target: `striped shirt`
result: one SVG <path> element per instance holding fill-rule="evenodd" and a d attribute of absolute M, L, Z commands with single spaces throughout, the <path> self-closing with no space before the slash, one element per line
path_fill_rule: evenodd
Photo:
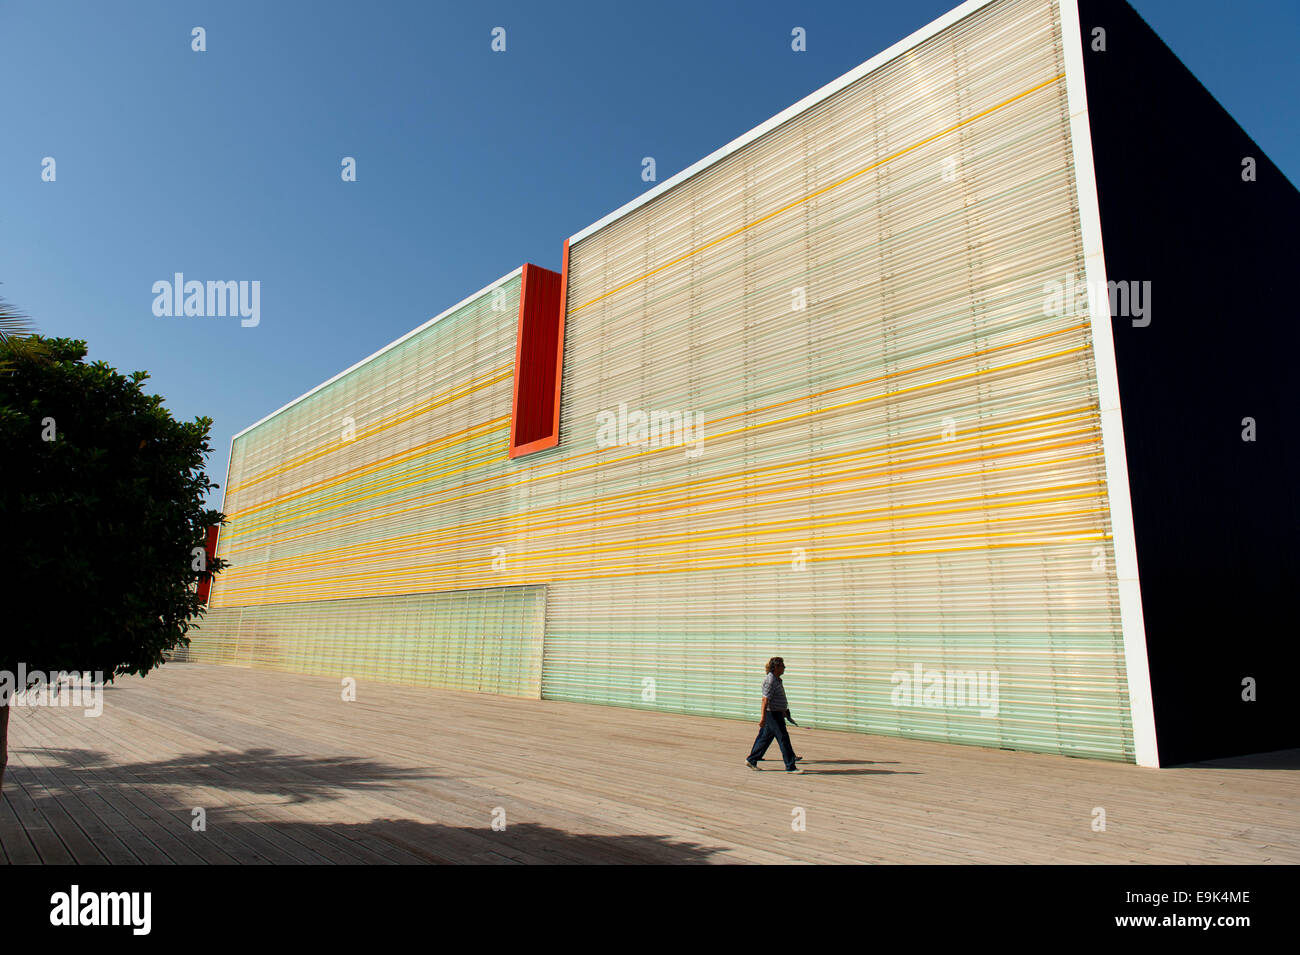
<path fill-rule="evenodd" d="M 772 712 L 782 712 L 788 709 L 788 704 L 786 698 L 782 680 L 774 673 L 769 673 L 765 676 L 762 686 L 762 694 L 768 701 L 768 710 Z"/>

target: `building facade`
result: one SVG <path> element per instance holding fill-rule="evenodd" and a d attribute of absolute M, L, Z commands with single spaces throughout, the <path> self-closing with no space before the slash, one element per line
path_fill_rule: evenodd
<path fill-rule="evenodd" d="M 526 265 L 235 436 L 216 553 L 231 563 L 215 580 L 189 659 L 532 697 L 753 720 L 764 661 L 781 654 L 800 725 L 1160 765 L 1172 751 L 1158 734 L 1142 576 L 1127 447 L 1135 432 L 1121 401 L 1122 335 L 1162 322 L 1143 313 L 1162 288 L 1106 284 L 1115 267 L 1101 241 L 1107 186 L 1099 183 L 1089 99 L 1110 96 L 1095 77 L 1093 20 L 1109 28 L 1111 50 L 1158 39 L 1124 5 L 1052 0 L 973 0 L 566 241 L 559 273 Z"/>

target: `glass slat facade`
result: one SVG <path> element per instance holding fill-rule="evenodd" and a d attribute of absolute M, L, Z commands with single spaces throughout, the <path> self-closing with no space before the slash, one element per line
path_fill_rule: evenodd
<path fill-rule="evenodd" d="M 1050 0 L 1002 0 L 983 7 L 624 215 L 572 241 L 569 254 L 558 447 L 508 459 L 519 282 L 517 274 L 235 439 L 219 553 L 232 564 L 218 579 L 192 658 L 322 672 L 378 654 L 391 678 L 432 685 L 425 670 L 448 671 L 442 614 L 481 613 L 483 635 L 502 632 L 501 677 L 467 676 L 463 688 L 753 720 L 766 658 L 785 656 L 791 705 L 802 725 L 1132 761 L 1133 746 L 1089 316 L 1051 307 L 1046 289 L 1084 272 L 1058 4 Z M 470 632 L 455 639 L 478 648 L 460 660 L 489 660 L 487 647 Z M 665 427 L 640 442 L 637 414 Z M 537 693 L 521 675 L 538 660 Z"/>

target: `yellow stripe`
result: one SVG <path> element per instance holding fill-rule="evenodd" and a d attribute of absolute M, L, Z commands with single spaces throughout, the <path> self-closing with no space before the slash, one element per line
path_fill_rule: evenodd
<path fill-rule="evenodd" d="M 1071 331 L 1083 330 L 1089 327 L 1084 323 L 1057 331 L 1031 337 L 1027 339 L 921 365 L 911 369 L 907 369 L 824 390 L 813 395 L 784 400 L 746 412 L 740 412 L 715 420 L 722 421 L 737 417 L 751 417 L 767 410 L 795 402 L 802 402 L 827 395 L 835 392 L 891 379 L 899 379 L 923 370 L 959 361 L 966 361 L 998 351 L 1018 347 Z M 439 505 L 472 498 L 479 495 L 521 486 L 535 481 L 559 478 L 597 467 L 610 467 L 649 454 L 675 450 L 671 448 L 650 448 L 602 459 L 575 468 L 529 475 L 520 480 L 496 487 L 486 487 L 469 493 L 435 502 Z M 868 401 L 903 393 L 910 389 L 904 389 L 894 392 L 884 392 L 851 402 L 815 409 L 782 419 L 757 423 L 715 435 L 710 441 L 741 434 L 747 431 L 796 420 L 801 417 L 839 409 Z M 1006 365 L 977 370 L 962 376 L 939 380 L 914 387 L 910 390 L 945 384 L 973 375 L 997 372 L 1023 364 L 1083 350 L 1088 346 L 1080 346 L 1071 349 Z M 321 488 L 313 486 L 266 502 L 240 514 L 268 507 L 280 500 L 299 496 Z M 314 513 L 324 513 L 342 506 L 378 496 L 372 493 L 363 497 L 347 496 L 335 506 L 323 508 Z M 465 483 L 462 488 L 496 481 L 514 472 L 506 472 Z M 605 449 L 593 449 L 553 462 L 557 465 L 599 453 Z M 407 487 L 424 483 L 424 481 L 416 481 L 401 485 L 384 485 L 387 493 Z M 227 535 L 230 542 L 249 531 L 236 531 Z M 335 485 L 349 477 L 349 473 L 322 486 Z M 265 526 L 275 526 L 293 519 L 287 518 Z M 410 475 L 394 475 L 394 482 Z M 426 497 L 442 492 L 432 492 Z M 405 513 L 407 509 L 393 513 Z M 452 473 L 461 473 L 462 468 Z M 223 556 L 232 552 L 226 551 Z M 505 420 L 500 418 L 494 422 Z"/>
<path fill-rule="evenodd" d="M 373 436 L 437 408 L 443 407 L 513 375 L 513 364 L 498 367 L 462 386 L 429 399 L 422 403 L 411 406 L 390 419 L 357 433 L 351 441 L 344 442 L 340 439 L 330 438 L 327 444 L 319 446 L 316 450 L 305 452 L 228 488 L 227 493 L 247 488 L 338 450 L 354 446 L 354 442 Z"/>
<path fill-rule="evenodd" d="M 336 555 L 357 560 L 407 551 L 400 545 L 419 542 L 409 550 L 427 549 L 431 545 L 450 540 L 460 543 L 497 540 L 518 534 L 514 525 L 526 522 L 522 530 L 530 535 L 547 530 L 592 524 L 589 499 L 532 510 L 525 515 L 512 515 L 451 525 L 433 531 L 417 532 L 368 542 L 364 551 L 352 544 L 297 554 L 287 558 L 238 564 L 243 572 L 284 559 L 317 565 Z M 840 471 L 827 471 L 800 481 L 790 478 L 714 492 L 701 489 L 702 481 L 686 481 L 677 485 L 638 490 L 602 498 L 601 531 L 620 526 L 608 523 L 609 519 L 653 514 L 652 521 L 638 520 L 626 526 L 641 526 L 658 521 L 679 520 L 684 515 L 669 513 L 679 508 L 692 508 L 700 504 L 750 498 L 766 492 L 799 491 L 816 488 L 827 497 L 852 491 L 824 491 L 834 485 L 863 479 L 883 465 L 855 465 Z M 732 482 L 772 468 L 803 471 L 826 459 L 861 456 L 888 457 L 883 464 L 894 475 L 936 466 L 949 466 L 987 460 L 993 450 L 1005 457 L 1090 444 L 1095 440 L 1042 444 L 1047 439 L 1099 434 L 1095 427 L 982 445 L 978 455 L 964 458 L 951 456 L 969 452 L 970 448 L 914 458 L 896 458 L 896 452 L 909 445 L 948 443 L 936 438 L 916 439 L 783 464 L 710 478 L 707 483 Z M 745 510 L 748 504 L 702 511 L 693 510 L 689 516 L 693 520 L 733 510 Z M 620 510 L 611 510 L 606 506 L 623 498 L 643 498 L 645 502 Z M 903 464 L 938 459 L 934 465 L 899 467 Z M 536 518 L 548 515 L 560 519 L 551 523 L 539 523 Z M 1004 450 L 1016 445 L 1035 442 L 1031 447 L 1017 451 Z M 667 497 L 665 491 L 680 489 L 686 492 L 680 497 Z M 971 432 L 984 438 L 1002 428 Z M 577 519 L 564 520 L 564 511 L 579 512 Z M 786 502 L 768 499 L 763 505 L 770 508 Z M 895 482 L 898 487 L 909 482 Z"/>
<path fill-rule="evenodd" d="M 382 469 L 389 464 L 426 454 L 430 451 L 446 446 L 450 446 L 475 436 L 475 432 L 481 433 L 509 420 L 508 415 L 475 424 L 461 430 L 424 443 L 413 448 L 399 451 L 305 487 L 234 512 L 227 516 L 233 519 L 262 511 L 279 503 L 306 495 Z"/>
<path fill-rule="evenodd" d="M 663 574 L 755 568 L 766 566 L 790 566 L 789 550 L 773 551 L 769 560 L 750 560 L 737 563 L 707 564 L 694 563 L 683 566 L 647 566 L 644 562 L 630 563 L 612 573 L 579 572 L 566 574 L 552 573 L 543 576 L 516 574 L 490 574 L 471 579 L 449 577 L 443 578 L 425 573 L 426 567 L 440 567 L 436 564 L 413 569 L 419 580 L 385 590 L 329 593 L 318 595 L 307 592 L 278 594 L 274 599 L 251 599 L 239 606 L 363 596 L 383 596 L 462 589 L 474 583 L 484 586 L 511 586 L 543 584 L 571 580 L 595 580 Z M 987 542 L 969 546 L 911 550 L 851 551 L 835 557 L 817 550 L 815 559 L 824 562 L 999 549 L 1010 547 L 1039 547 L 1065 543 L 1081 543 L 1111 540 L 1111 535 L 1103 531 L 1088 534 L 1068 533 L 1037 540 L 997 543 L 988 538 L 1015 536 L 1018 532 L 988 532 L 971 535 L 947 535 L 876 545 L 880 547 L 903 547 L 946 540 L 978 540 Z M 831 548 L 832 554 L 849 548 Z M 432 586 L 444 582 L 444 587 Z"/>
<path fill-rule="evenodd" d="M 938 480 L 950 481 L 960 477 L 968 477 L 995 473 L 1007 470 L 1054 466 L 1064 462 L 1060 458 L 1044 462 L 1036 462 L 1026 465 L 1007 466 L 1000 468 L 974 470 L 962 475 L 941 475 Z M 349 580 L 357 581 L 390 579 L 398 575 L 391 568 L 374 570 L 367 573 L 345 574 L 331 573 L 330 582 Z M 511 559 L 514 564 L 524 558 L 519 555 L 531 555 L 531 559 L 544 562 L 552 561 L 560 555 L 568 553 L 590 553 L 594 551 L 589 549 L 515 552 Z M 1087 444 L 1097 444 L 1093 441 L 1065 442 L 1055 445 L 1036 447 L 1017 453 L 1021 454 L 1034 453 Z M 445 560 L 434 564 L 400 567 L 402 573 L 411 573 L 425 566 L 446 567 Z M 297 556 L 284 559 L 298 566 L 312 567 L 312 563 Z M 265 589 L 274 592 L 281 590 L 285 585 L 270 584 L 248 589 L 254 591 Z M 496 580 L 496 574 L 471 575 L 470 580 Z M 628 541 L 607 543 L 601 547 L 614 547 L 626 550 Z M 1081 460 L 1096 459 L 1099 453 L 1095 453 L 1064 460 Z M 647 537 L 630 539 L 633 545 L 655 540 Z M 916 471 L 939 466 L 931 464 L 923 466 L 903 469 L 909 471 Z M 375 556 L 397 557 L 401 552 L 381 553 Z M 986 454 L 972 460 L 984 461 L 990 459 Z M 293 581 L 293 575 L 288 573 L 283 579 Z M 897 487 L 910 482 L 897 482 L 892 486 Z M 810 531 L 819 527 L 819 523 L 810 526 Z M 1024 519 L 1032 519 L 1041 515 L 1029 515 Z M 995 457 L 1004 458 L 1009 455 L 1002 453 Z M 739 524 L 732 527 L 742 528 L 747 525 Z M 954 462 L 942 462 L 944 467 Z"/>

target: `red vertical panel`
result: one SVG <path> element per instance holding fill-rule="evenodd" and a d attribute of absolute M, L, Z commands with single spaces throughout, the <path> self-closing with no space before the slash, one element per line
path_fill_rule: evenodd
<path fill-rule="evenodd" d="M 523 266 L 520 311 L 518 324 L 510 448 L 508 455 L 512 458 L 554 446 L 558 443 L 559 406 L 562 371 L 565 288 L 567 277 L 568 246 L 565 242 L 564 273 L 557 273 L 528 263 Z"/>
<path fill-rule="evenodd" d="M 204 547 L 205 553 L 206 566 L 210 566 L 215 559 L 217 543 L 219 534 L 219 525 L 212 525 L 207 530 Z M 197 595 L 200 601 L 206 603 L 209 598 L 212 576 L 209 570 L 199 579 Z"/>

